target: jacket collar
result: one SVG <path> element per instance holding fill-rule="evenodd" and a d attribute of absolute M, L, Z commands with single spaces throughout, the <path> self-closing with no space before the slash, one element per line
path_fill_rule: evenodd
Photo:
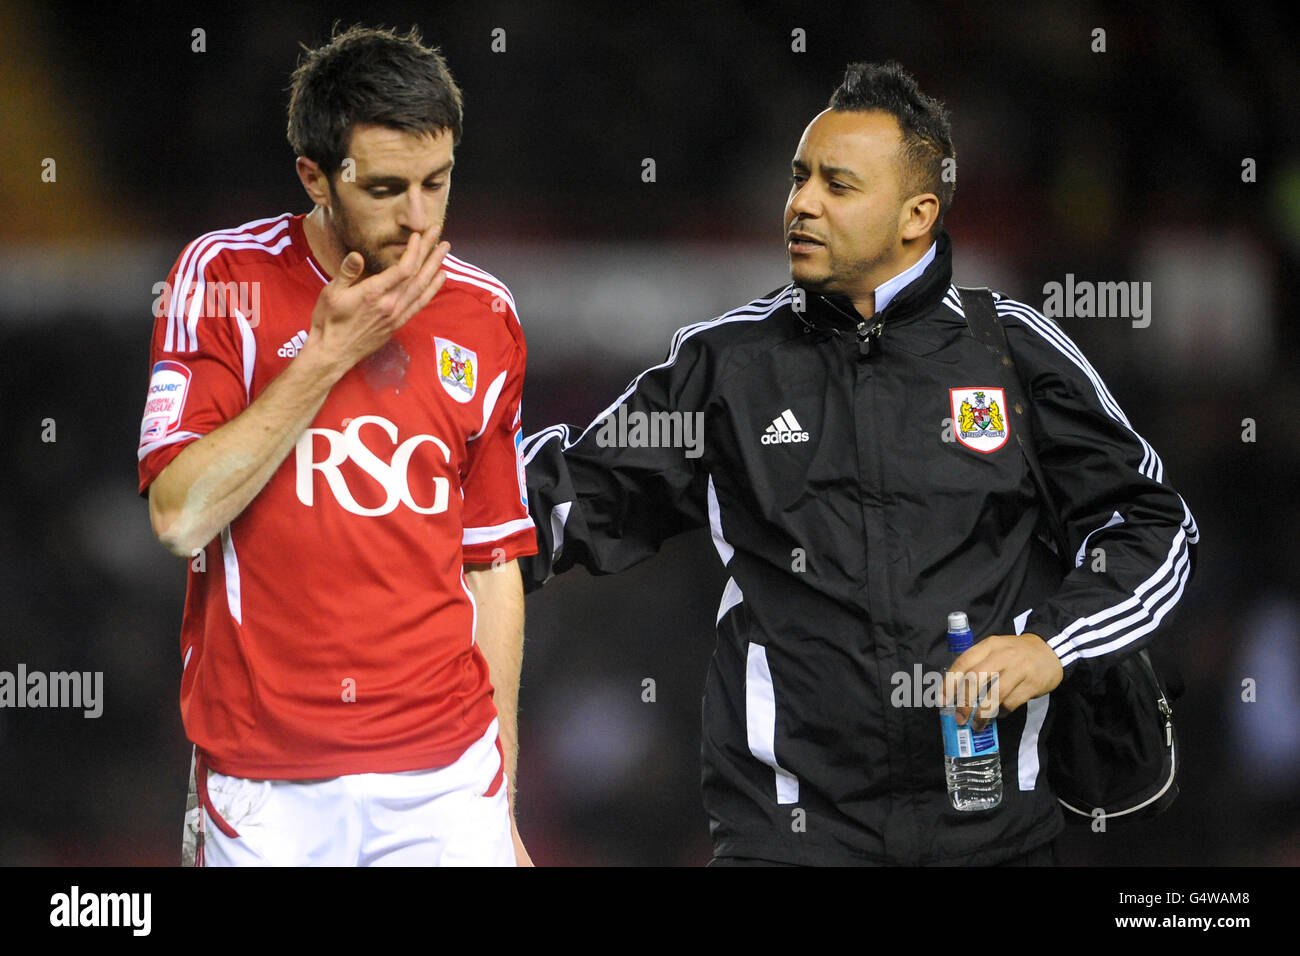
<path fill-rule="evenodd" d="M 936 258 L 937 248 L 937 239 L 931 243 L 926 253 L 915 263 L 897 275 L 878 286 L 874 293 L 875 311 L 879 312 L 887 308 L 897 293 L 901 291 L 922 275 L 925 269 Z"/>
<path fill-rule="evenodd" d="M 897 325 L 919 317 L 939 304 L 951 284 L 952 270 L 952 251 L 950 238 L 945 230 L 940 230 L 933 247 L 933 258 L 920 273 L 894 292 L 882 310 L 878 310 L 870 319 L 863 319 L 846 294 L 838 293 L 823 294 L 805 290 L 806 308 L 799 318 L 807 325 L 818 330 L 855 333 L 863 323 L 872 328 Z M 892 279 L 877 288 L 885 291 L 896 280 Z M 904 279 L 905 272 L 894 279 Z"/>

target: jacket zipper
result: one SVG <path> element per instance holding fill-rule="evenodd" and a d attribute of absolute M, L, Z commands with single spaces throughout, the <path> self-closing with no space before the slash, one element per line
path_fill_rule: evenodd
<path fill-rule="evenodd" d="M 856 320 L 856 333 L 858 344 L 859 356 L 864 357 L 870 356 L 872 345 L 872 339 L 879 339 L 883 334 L 884 323 L 877 312 L 874 322 L 859 318 L 856 314 L 850 315 L 825 296 L 821 296 L 822 303 L 840 315 L 851 321 Z"/>
<path fill-rule="evenodd" d="M 872 339 L 879 339 L 883 333 L 883 321 L 878 320 L 873 324 L 869 324 L 865 319 L 857 324 L 857 331 L 859 355 L 865 357 L 870 355 Z"/>

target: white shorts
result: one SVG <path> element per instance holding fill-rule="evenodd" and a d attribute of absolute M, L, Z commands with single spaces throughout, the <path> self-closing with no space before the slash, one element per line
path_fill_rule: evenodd
<path fill-rule="evenodd" d="M 497 743 L 498 723 L 494 720 L 485 734 L 454 763 L 441 768 L 393 773 L 362 773 L 312 781 L 246 779 L 221 774 L 199 764 L 193 807 L 187 811 L 185 857 L 198 866 L 516 866 L 507 797 L 508 788 Z"/>

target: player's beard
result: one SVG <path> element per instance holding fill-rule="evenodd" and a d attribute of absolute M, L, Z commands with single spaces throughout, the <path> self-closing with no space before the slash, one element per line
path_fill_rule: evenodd
<path fill-rule="evenodd" d="M 358 252 L 364 257 L 364 275 L 374 275 L 383 271 L 387 267 L 380 257 L 380 249 L 368 243 L 335 192 L 332 197 L 330 221 L 337 241 L 342 248 L 344 257 L 353 251 Z"/>
<path fill-rule="evenodd" d="M 400 243 L 404 246 L 410 237 L 394 237 L 387 242 L 376 245 L 367 241 L 335 191 L 331 182 L 330 187 L 332 201 L 327 222 L 331 224 L 336 239 L 342 248 L 344 257 L 352 251 L 357 251 L 363 256 L 365 276 L 378 274 L 397 262 L 401 252 L 390 263 L 385 263 L 380 253 L 392 243 Z M 437 224 L 437 232 L 440 237 L 444 225 L 447 205 L 443 205 L 443 219 Z"/>

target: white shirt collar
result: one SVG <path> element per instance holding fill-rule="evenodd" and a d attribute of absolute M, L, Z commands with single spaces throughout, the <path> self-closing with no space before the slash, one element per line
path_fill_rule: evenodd
<path fill-rule="evenodd" d="M 925 269 L 935 258 L 938 243 L 934 241 L 924 256 L 916 263 L 904 271 L 876 287 L 874 291 L 874 305 L 876 314 L 882 312 L 896 295 L 900 291 L 922 274 Z"/>

